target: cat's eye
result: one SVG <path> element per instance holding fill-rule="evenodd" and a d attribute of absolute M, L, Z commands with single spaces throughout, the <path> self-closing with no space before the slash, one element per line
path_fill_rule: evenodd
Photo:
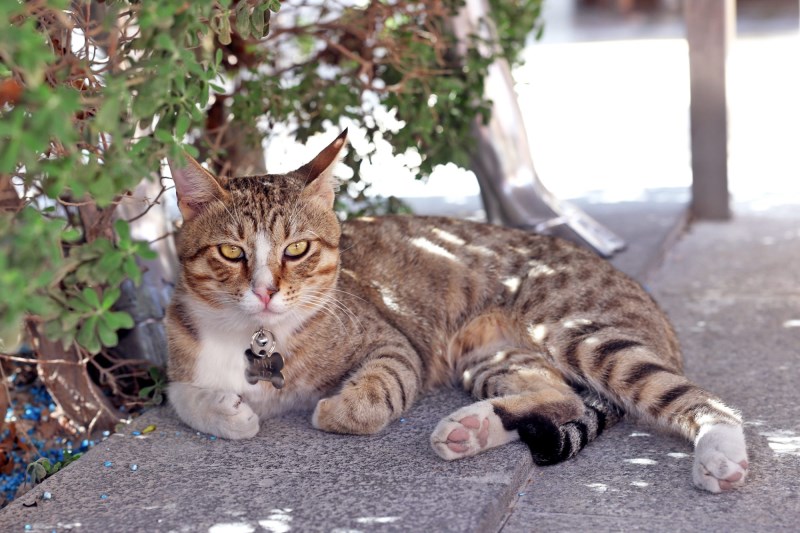
<path fill-rule="evenodd" d="M 221 244 L 218 248 L 221 255 L 225 258 L 233 261 L 240 260 L 244 258 L 244 252 L 242 248 L 238 246 L 234 245 L 226 244 Z"/>
<path fill-rule="evenodd" d="M 287 246 L 284 252 L 284 254 L 287 258 L 296 259 L 301 257 L 308 251 L 309 247 L 309 241 L 298 241 Z"/>

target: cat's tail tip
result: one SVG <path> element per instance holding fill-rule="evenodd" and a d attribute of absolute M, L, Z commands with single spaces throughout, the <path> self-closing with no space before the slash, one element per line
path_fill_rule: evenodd
<path fill-rule="evenodd" d="M 540 466 L 552 465 L 572 458 L 605 430 L 617 423 L 624 416 L 624 412 L 616 405 L 610 402 L 591 391 L 579 391 L 584 404 L 584 411 L 581 417 L 560 426 L 551 425 L 546 436 L 540 434 L 537 439 L 522 439 L 528 442 L 536 442 L 536 446 L 531 446 L 531 452 L 534 463 Z"/>

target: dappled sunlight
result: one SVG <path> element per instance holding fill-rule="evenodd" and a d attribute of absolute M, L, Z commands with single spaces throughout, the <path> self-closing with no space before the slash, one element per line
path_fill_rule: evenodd
<path fill-rule="evenodd" d="M 423 237 L 418 237 L 410 240 L 410 243 L 415 246 L 430 253 L 446 258 L 452 261 L 458 262 L 459 260 L 456 256 L 444 248 Z"/>
<path fill-rule="evenodd" d="M 556 273 L 556 270 L 544 263 L 535 260 L 531 260 L 529 263 L 531 267 L 527 275 L 530 278 L 536 278 L 544 276 L 550 276 Z"/>
<path fill-rule="evenodd" d="M 651 459 L 645 458 L 634 458 L 630 459 L 626 459 L 625 462 L 632 464 L 639 465 L 649 466 L 657 464 L 657 461 Z"/>
<path fill-rule="evenodd" d="M 588 325 L 592 324 L 592 321 L 588 319 L 576 318 L 578 319 L 570 319 L 563 321 L 563 325 L 565 328 L 572 329 L 582 326 Z"/>
<path fill-rule="evenodd" d="M 519 277 L 513 277 L 503 280 L 502 282 L 509 290 L 512 294 L 516 294 L 519 288 L 521 281 Z"/>
<path fill-rule="evenodd" d="M 290 515 L 292 509 L 287 508 L 285 509 L 273 509 L 267 518 L 258 522 L 261 527 L 267 531 L 273 533 L 287 533 L 291 528 L 289 524 L 293 518 Z"/>
<path fill-rule="evenodd" d="M 342 274 L 347 276 L 353 279 L 354 280 L 358 281 L 359 279 L 358 275 L 354 272 L 348 269 L 342 269 L 341 272 Z"/>
<path fill-rule="evenodd" d="M 605 484 L 601 483 L 589 483 L 591 484 L 586 484 L 584 485 L 594 491 L 603 493 L 608 491 L 609 487 Z"/>
<path fill-rule="evenodd" d="M 528 328 L 528 333 L 532 340 L 538 344 L 540 344 L 548 334 L 548 329 L 546 325 L 542 324 L 537 324 L 535 325 L 530 325 Z"/>
<path fill-rule="evenodd" d="M 778 431 L 764 432 L 759 434 L 767 438 L 769 447 L 777 455 L 786 455 L 800 457 L 800 435 L 793 431 L 787 430 L 776 430 Z"/>
<path fill-rule="evenodd" d="M 240 523 L 220 523 L 212 525 L 209 529 L 209 533 L 252 533 L 256 531 L 256 528 L 250 524 L 242 522 Z"/>
<path fill-rule="evenodd" d="M 689 457 L 689 454 L 682 452 L 671 452 L 666 455 L 672 458 L 679 459 Z"/>
<path fill-rule="evenodd" d="M 400 520 L 400 517 L 394 516 L 387 516 L 383 517 L 365 517 L 357 518 L 356 522 L 360 524 L 370 525 L 383 524 L 389 524 L 394 523 Z"/>
<path fill-rule="evenodd" d="M 459 237 L 451 233 L 441 229 L 437 228 L 433 228 L 431 231 L 438 237 L 444 241 L 457 245 L 462 245 L 466 244 L 466 241 Z"/>
<path fill-rule="evenodd" d="M 492 362 L 497 363 L 504 361 L 508 356 L 508 351 L 504 350 L 500 350 L 502 351 L 497 352 L 493 358 L 492 357 Z"/>
<path fill-rule="evenodd" d="M 496 252 L 484 246 L 478 245 L 470 244 L 466 246 L 467 250 L 474 253 L 485 256 L 493 256 L 497 255 Z"/>
<path fill-rule="evenodd" d="M 377 288 L 381 296 L 382 300 L 385 306 L 389 309 L 396 312 L 401 313 L 402 309 L 397 302 L 393 293 L 386 287 L 381 286 Z"/>

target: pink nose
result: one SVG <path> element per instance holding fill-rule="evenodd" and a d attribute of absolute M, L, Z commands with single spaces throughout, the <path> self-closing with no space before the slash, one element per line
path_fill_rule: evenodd
<path fill-rule="evenodd" d="M 274 294 L 279 290 L 271 287 L 261 287 L 259 288 L 253 289 L 253 291 L 265 305 L 268 304 Z"/>

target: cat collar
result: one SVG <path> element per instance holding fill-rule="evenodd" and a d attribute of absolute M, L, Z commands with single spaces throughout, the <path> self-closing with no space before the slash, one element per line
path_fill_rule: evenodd
<path fill-rule="evenodd" d="M 277 342 L 275 336 L 271 331 L 261 328 L 254 332 L 251 338 L 250 347 L 244 353 L 248 361 L 248 365 L 245 371 L 245 377 L 251 385 L 263 381 L 270 381 L 275 388 L 280 389 L 285 385 L 285 379 L 281 371 L 284 366 L 284 360 L 282 355 L 275 351 Z"/>

